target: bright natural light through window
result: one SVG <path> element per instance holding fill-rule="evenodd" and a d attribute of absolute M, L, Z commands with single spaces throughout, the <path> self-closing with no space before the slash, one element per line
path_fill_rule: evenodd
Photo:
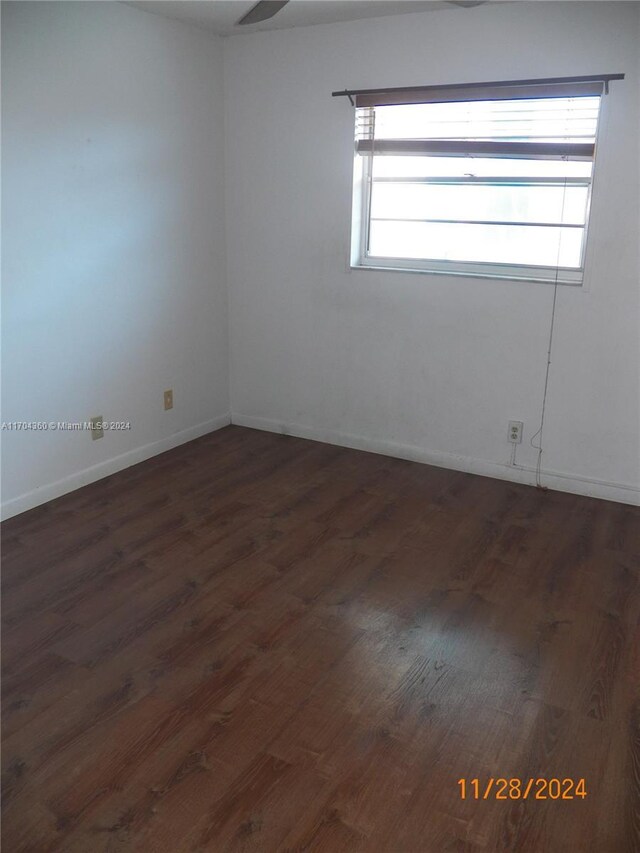
<path fill-rule="evenodd" d="M 363 106 L 356 109 L 356 152 L 352 265 L 581 284 L 583 274 L 600 96 L 530 97 L 507 99 Z"/>

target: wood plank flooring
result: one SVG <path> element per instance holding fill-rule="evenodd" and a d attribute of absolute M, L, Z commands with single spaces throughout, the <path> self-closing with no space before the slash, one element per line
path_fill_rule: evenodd
<path fill-rule="evenodd" d="M 10 520 L 3 525 L 3 849 L 8 853 L 27 851 L 180 853 L 190 851 L 316 851 L 320 853 L 419 853 L 523 851 L 534 853 L 637 853 L 640 849 L 640 516 L 636 508 L 512 484 L 293 438 L 230 426 Z M 489 779 L 585 779 L 585 799 L 483 798 Z M 480 798 L 461 798 L 458 780 L 478 779 Z"/>

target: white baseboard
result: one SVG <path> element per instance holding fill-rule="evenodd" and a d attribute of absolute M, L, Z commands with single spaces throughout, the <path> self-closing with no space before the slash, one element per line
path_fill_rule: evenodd
<path fill-rule="evenodd" d="M 286 434 L 341 446 L 428 464 L 449 469 L 535 486 L 535 469 L 523 466 L 513 466 L 445 452 L 434 452 L 415 446 L 379 439 L 372 439 L 335 430 L 310 427 L 305 425 L 284 423 L 268 418 L 232 413 L 231 420 L 233 424 L 281 434 Z M 615 483 L 549 470 L 542 470 L 543 485 L 553 490 L 640 506 L 640 489 L 628 484 Z"/>
<path fill-rule="evenodd" d="M 231 423 L 274 433 L 287 434 L 322 442 L 409 460 L 529 485 L 535 485 L 535 470 L 521 466 L 512 466 L 449 453 L 429 451 L 419 447 L 380 439 L 371 439 L 335 430 L 317 428 L 296 424 L 284 424 L 272 419 L 233 413 L 223 415 L 152 443 L 142 446 L 2 503 L 1 514 L 3 520 L 35 507 L 206 434 L 217 430 Z M 543 484 L 550 489 L 640 506 L 640 489 L 627 484 L 615 483 L 553 471 L 542 470 Z"/>
<path fill-rule="evenodd" d="M 159 440 L 131 450 L 54 482 L 2 503 L 1 508 L 2 519 L 4 520 L 54 499 L 124 469 L 211 432 L 215 431 L 231 423 L 231 416 L 227 413 Z"/>

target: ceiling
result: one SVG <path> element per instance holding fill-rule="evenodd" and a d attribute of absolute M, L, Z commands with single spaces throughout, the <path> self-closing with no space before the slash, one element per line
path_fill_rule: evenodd
<path fill-rule="evenodd" d="M 257 24 L 239 27 L 235 24 L 255 4 L 256 0 L 139 0 L 139 2 L 127 2 L 126 5 L 202 27 L 221 35 L 239 34 L 271 29 L 280 29 L 360 19 L 443 9 L 456 9 L 455 5 L 439 0 L 292 0 L 271 19 Z"/>

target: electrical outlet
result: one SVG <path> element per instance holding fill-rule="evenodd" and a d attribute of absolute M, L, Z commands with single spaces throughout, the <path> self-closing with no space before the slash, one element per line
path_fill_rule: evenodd
<path fill-rule="evenodd" d="M 517 421 L 510 421 L 508 428 L 508 441 L 515 444 L 522 442 L 523 432 L 523 422 Z"/>
<path fill-rule="evenodd" d="M 164 409 L 169 410 L 173 408 L 173 393 L 172 389 L 164 391 Z"/>
<path fill-rule="evenodd" d="M 91 436 L 92 440 L 100 439 L 104 437 L 104 430 L 102 425 L 104 420 L 102 415 L 97 416 L 90 417 L 91 429 Z"/>

